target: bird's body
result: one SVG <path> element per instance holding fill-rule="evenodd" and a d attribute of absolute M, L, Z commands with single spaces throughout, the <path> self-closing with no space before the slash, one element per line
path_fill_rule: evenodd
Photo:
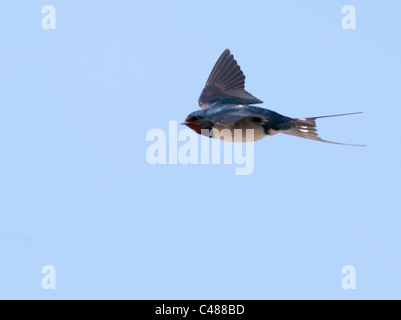
<path fill-rule="evenodd" d="M 252 118 L 247 117 L 237 122 L 237 123 L 224 126 L 216 124 L 212 130 L 212 137 L 218 137 L 222 140 L 224 140 L 225 136 L 220 134 L 227 129 L 230 131 L 230 136 L 232 136 L 232 142 L 247 142 L 250 140 L 254 141 L 259 140 L 263 138 L 267 135 L 272 135 L 278 132 L 273 133 L 271 132 L 267 133 L 259 123 Z M 251 139 L 246 134 L 246 129 L 253 129 L 253 135 Z M 235 134 L 235 130 L 240 130 L 238 135 Z"/>
<path fill-rule="evenodd" d="M 206 129 L 205 134 L 207 135 L 207 130 L 211 131 L 211 137 L 215 138 L 224 139 L 221 133 L 224 130 L 229 130 L 233 138 L 233 142 L 247 142 L 246 133 L 246 129 L 254 129 L 253 140 L 255 141 L 263 138 L 268 135 L 272 135 L 279 132 L 271 126 L 274 123 L 282 123 L 290 120 L 290 118 L 281 115 L 275 112 L 265 109 L 247 105 L 225 104 L 221 105 L 217 103 L 215 105 L 205 110 L 198 111 L 192 114 L 196 117 L 196 114 L 203 114 L 203 117 L 209 120 L 212 124 L 210 127 L 201 128 Z M 241 130 L 242 135 L 235 135 L 235 130 Z"/>
<path fill-rule="evenodd" d="M 186 118 L 184 124 L 198 133 L 214 138 L 227 140 L 228 135 L 232 142 L 245 142 L 258 140 L 271 135 L 282 133 L 319 141 L 339 144 L 339 143 L 323 140 L 317 135 L 316 124 L 316 119 L 335 116 L 330 116 L 307 118 L 290 118 L 270 110 L 251 105 L 263 102 L 245 90 L 245 77 L 230 51 L 226 49 L 219 59 L 213 69 L 199 99 L 199 106 L 203 109 L 192 113 Z M 251 130 L 254 135 L 247 135 L 247 131 Z"/>

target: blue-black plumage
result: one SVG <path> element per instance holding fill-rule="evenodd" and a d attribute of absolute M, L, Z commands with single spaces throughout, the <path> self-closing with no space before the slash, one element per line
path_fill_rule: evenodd
<path fill-rule="evenodd" d="M 318 141 L 339 144 L 344 144 L 340 143 L 324 140 L 318 136 L 316 126 L 316 119 L 349 115 L 362 113 L 360 112 L 328 116 L 304 118 L 291 118 L 270 110 L 251 105 L 264 103 L 245 90 L 245 76 L 230 51 L 226 49 L 216 63 L 208 79 L 199 99 L 199 106 L 203 109 L 194 112 L 189 115 L 183 123 L 198 133 L 217 138 L 222 139 L 223 135 L 217 134 L 225 129 L 229 131 L 234 138 L 234 130 L 242 130 L 243 134 L 232 140 L 234 142 L 244 142 L 249 141 L 249 137 L 244 132 L 248 129 L 253 129 L 253 134 L 251 140 L 258 140 L 267 136 L 282 133 Z"/>

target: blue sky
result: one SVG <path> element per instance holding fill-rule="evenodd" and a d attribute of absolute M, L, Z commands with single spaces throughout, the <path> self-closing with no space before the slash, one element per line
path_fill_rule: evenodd
<path fill-rule="evenodd" d="M 401 53 L 399 12 L 401 4 L 391 1 L 227 1 L 52 1 L 3 1 L 0 5 L 0 21 L 2 48 L 0 52 L 0 192 L 0 298 L 5 299 L 312 299 L 401 299 L 401 234 L 400 183 Z M 234 165 L 148 165 L 145 155 L 150 144 L 144 137 L 153 128 L 168 129 L 169 121 L 183 121 L 188 114 L 198 109 L 197 99 L 216 60 L 226 47 L 232 51 L 247 77 L 246 89 L 265 102 L 262 106 L 291 117 L 304 117 L 363 111 L 364 115 L 319 120 L 320 135 L 327 140 L 367 144 L 366 148 L 344 147 L 280 135 L 255 142 L 255 172 L 249 176 L 235 176 Z M 56 8 L 56 30 L 42 30 L 42 7 L 49 3 Z M 52 264 L 56 269 L 57 290 L 43 290 L 41 268 Z M 357 30 L 344 30 L 341 25 L 343 5 L 356 7 Z M 356 270 L 357 290 L 343 290 L 341 268 L 352 264 Z"/>

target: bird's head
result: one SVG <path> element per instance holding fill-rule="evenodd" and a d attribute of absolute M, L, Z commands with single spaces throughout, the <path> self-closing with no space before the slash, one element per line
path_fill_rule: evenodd
<path fill-rule="evenodd" d="M 184 123 L 181 123 L 187 126 L 199 134 L 201 134 L 202 129 L 211 130 L 212 126 L 210 120 L 209 122 L 205 114 L 204 110 L 200 110 L 192 113 L 188 116 L 186 118 Z"/>

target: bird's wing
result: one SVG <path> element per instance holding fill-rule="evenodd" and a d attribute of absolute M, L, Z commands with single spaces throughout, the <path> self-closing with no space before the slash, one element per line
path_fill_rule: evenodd
<path fill-rule="evenodd" d="M 257 121 L 261 122 L 273 120 L 272 118 L 277 118 L 277 120 L 281 120 L 281 118 L 286 119 L 290 119 L 280 115 L 272 111 L 266 109 L 256 108 L 252 109 L 248 108 L 232 108 L 232 107 L 227 110 L 222 109 L 222 112 L 216 113 L 210 117 L 211 122 L 224 126 L 230 125 L 239 121 L 245 118 L 253 118 Z"/>
<path fill-rule="evenodd" d="M 207 109 L 212 104 L 218 101 L 227 104 L 254 104 L 263 103 L 262 101 L 255 97 L 245 90 L 245 76 L 230 51 L 226 49 L 216 63 L 208 79 L 199 99 L 199 106 L 203 109 Z"/>

